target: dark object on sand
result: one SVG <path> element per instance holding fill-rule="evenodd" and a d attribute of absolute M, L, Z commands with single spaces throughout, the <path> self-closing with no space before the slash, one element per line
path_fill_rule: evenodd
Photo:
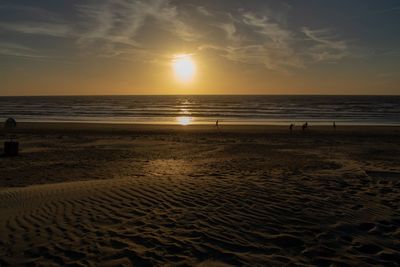
<path fill-rule="evenodd" d="M 7 132 L 9 132 L 10 134 L 8 137 L 10 140 L 4 142 L 4 152 L 5 156 L 17 156 L 19 152 L 19 142 L 13 140 L 17 137 L 13 135 L 10 133 L 15 129 L 17 125 L 16 120 L 12 118 L 9 118 L 5 121 L 4 126 Z"/>
<path fill-rule="evenodd" d="M 215 126 L 218 127 L 219 125 L 219 120 L 216 120 L 216 122 Z"/>
<path fill-rule="evenodd" d="M 5 156 L 13 157 L 14 156 L 18 156 L 19 150 L 19 143 L 15 141 L 5 141 L 4 144 L 4 152 Z"/>
<path fill-rule="evenodd" d="M 289 130 L 290 128 L 290 132 L 291 134 L 294 126 L 293 122 L 291 125 L 290 123 Z"/>
<path fill-rule="evenodd" d="M 336 124 L 334 120 L 333 125 L 333 127 L 336 131 Z"/>
<path fill-rule="evenodd" d="M 16 128 L 17 124 L 15 120 L 16 119 L 10 118 L 9 118 L 5 121 L 4 126 L 7 129 L 12 129 Z"/>
<path fill-rule="evenodd" d="M 305 131 L 308 127 L 308 122 L 304 123 L 302 126 L 302 130 Z"/>

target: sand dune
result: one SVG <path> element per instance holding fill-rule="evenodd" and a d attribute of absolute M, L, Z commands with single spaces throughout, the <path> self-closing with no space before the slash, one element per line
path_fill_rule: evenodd
<path fill-rule="evenodd" d="M 320 266 L 339 265 L 379 265 L 396 266 L 400 259 L 400 174 L 395 156 L 380 153 L 384 146 L 372 153 L 362 150 L 361 142 L 345 136 L 341 139 L 346 150 L 322 145 L 327 140 L 312 139 L 321 146 L 309 146 L 310 136 L 295 140 L 304 144 L 298 149 L 284 143 L 287 137 L 273 136 L 267 139 L 261 136 L 248 136 L 244 142 L 241 135 L 234 135 L 224 138 L 209 136 L 201 143 L 197 135 L 183 137 L 179 133 L 162 137 L 165 145 L 175 142 L 178 149 L 167 156 L 157 153 L 166 149 L 155 146 L 144 154 L 150 158 L 140 161 L 140 147 L 134 146 L 124 137 L 115 138 L 105 137 L 87 137 L 91 141 L 78 145 L 80 158 L 84 150 L 94 155 L 94 162 L 99 161 L 100 150 L 115 148 L 119 142 L 125 148 L 112 156 L 123 154 L 125 161 L 114 170 L 120 174 L 112 179 L 105 178 L 18 187 L 1 187 L 0 192 L 0 266 L 51 266 L 58 265 L 81 266 L 119 266 L 184 265 L 215 266 L 316 265 Z M 130 168 L 131 176 L 124 166 L 132 163 L 128 150 L 133 150 L 142 177 Z M 26 157 L 46 152 L 27 149 Z M 146 136 L 148 144 L 161 136 Z M 385 145 L 394 146 L 389 139 L 385 139 Z M 183 152 L 197 151 L 190 156 Z M 88 169 L 92 168 L 92 161 L 88 161 Z M 55 159 L 50 157 L 53 165 Z"/>

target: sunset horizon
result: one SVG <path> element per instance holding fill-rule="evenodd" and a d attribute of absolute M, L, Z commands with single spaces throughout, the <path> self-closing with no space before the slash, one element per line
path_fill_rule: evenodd
<path fill-rule="evenodd" d="M 92 267 L 179 266 L 184 267 L 285 266 L 398 266 L 400 262 L 400 0 L 201 0 L 0 0 L 0 235 L 0 266 L 67 266 Z"/>
<path fill-rule="evenodd" d="M 204 1 L 200 6 L 193 1 L 154 0 L 150 1 L 71 1 L 58 5 L 48 1 L 32 4 L 28 1 L 4 1 L 0 5 L 0 95 L 113 95 L 150 94 L 257 94 L 386 95 L 398 95 L 400 80 L 399 70 L 400 42 L 394 26 L 399 23 L 400 6 L 394 1 L 353 1 L 345 5 L 332 1 L 325 3 L 314 1 L 303 3 L 292 1 L 273 2 L 269 1 L 255 1 L 250 4 L 243 1 Z M 177 79 L 171 64 L 175 56 L 190 55 L 195 71 L 190 82 Z"/>
<path fill-rule="evenodd" d="M 156 94 L 62 94 L 58 95 L 52 94 L 43 94 L 31 95 L 27 94 L 21 95 L 1 95 L 0 97 L 76 97 L 84 97 L 99 96 L 97 97 L 106 96 L 361 96 L 359 97 L 366 96 L 399 96 L 400 94 L 306 94 L 308 93 L 300 94 L 256 94 L 258 93 L 251 94 L 245 93 L 239 94 L 241 93 L 235 94 L 197 94 L 196 93 L 190 94 L 160 94 L 154 93 Z"/>

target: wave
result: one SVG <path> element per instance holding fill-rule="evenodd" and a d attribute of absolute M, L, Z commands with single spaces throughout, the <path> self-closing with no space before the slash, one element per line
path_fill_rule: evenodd
<path fill-rule="evenodd" d="M 400 125 L 400 96 L 394 96 L 243 96 L 63 96 L 61 97 L 0 97 L 0 119 L 12 117 L 22 121 L 72 121 L 105 122 L 154 123 L 160 122 L 165 123 L 176 123 L 176 118 L 184 116 L 191 117 L 191 123 L 203 123 L 214 122 L 216 119 L 234 124 L 275 124 L 304 121 L 319 123 L 329 123 L 334 122 L 348 124 L 377 124 Z"/>

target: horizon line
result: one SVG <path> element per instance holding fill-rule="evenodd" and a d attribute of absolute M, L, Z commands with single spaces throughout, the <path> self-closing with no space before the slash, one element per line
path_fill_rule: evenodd
<path fill-rule="evenodd" d="M 104 96 L 102 97 L 109 96 L 400 96 L 400 94 L 75 94 L 71 94 L 49 95 L 44 94 L 42 95 L 0 95 L 0 97 L 92 97 L 96 96 L 99 97 Z"/>

